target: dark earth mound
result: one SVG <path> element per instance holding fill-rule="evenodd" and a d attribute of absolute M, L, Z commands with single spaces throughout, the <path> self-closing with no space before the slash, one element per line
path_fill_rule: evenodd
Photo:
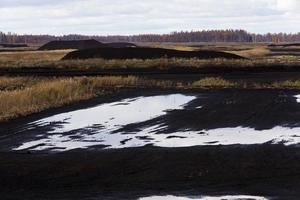
<path fill-rule="evenodd" d="M 138 46 L 132 43 L 120 42 L 116 42 L 114 43 L 105 43 L 105 45 L 109 46 L 107 47 L 118 48 L 127 48 L 132 47 L 130 48 L 135 47 L 136 47 Z"/>
<path fill-rule="evenodd" d="M 64 57 L 65 60 L 72 59 L 88 59 L 92 58 L 115 59 L 148 59 L 165 58 L 163 57 L 172 58 L 190 58 L 207 59 L 216 58 L 239 59 L 243 59 L 243 57 L 233 54 L 223 52 L 213 51 L 182 51 L 166 49 L 158 48 L 98 48 L 96 49 L 88 49 L 71 52 Z"/>
<path fill-rule="evenodd" d="M 270 47 L 287 47 L 296 46 L 300 46 L 300 43 L 289 43 L 285 44 L 273 44 L 267 45 Z"/>
<path fill-rule="evenodd" d="M 71 49 L 84 49 L 93 48 L 106 47 L 106 45 L 102 43 L 95 40 L 72 40 L 68 41 L 52 41 L 44 45 L 37 50 L 54 50 Z"/>
<path fill-rule="evenodd" d="M 24 47 L 28 47 L 28 45 L 26 44 L 14 44 L 0 43 L 0 47 L 9 48 L 17 48 Z"/>
<path fill-rule="evenodd" d="M 81 50 L 85 49 L 102 48 L 110 47 L 113 48 L 135 47 L 136 47 L 136 45 L 132 43 L 102 43 L 96 40 L 92 39 L 90 40 L 80 40 L 60 41 L 52 41 L 44 45 L 37 50 L 53 50 L 72 49 L 76 49 Z"/>

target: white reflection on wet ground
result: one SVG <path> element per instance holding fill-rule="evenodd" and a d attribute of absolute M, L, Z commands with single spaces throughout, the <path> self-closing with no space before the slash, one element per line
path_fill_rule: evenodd
<path fill-rule="evenodd" d="M 297 102 L 300 103 L 300 94 L 298 95 L 293 96 L 295 97 Z"/>
<path fill-rule="evenodd" d="M 95 107 L 90 108 L 67 113 L 60 114 L 47 118 L 46 118 L 34 123 L 41 125 L 43 125 L 55 122 L 64 122 L 63 125 L 57 128 L 50 132 L 57 133 L 62 133 L 83 128 L 92 127 L 96 125 L 100 126 L 108 132 L 116 129 L 128 124 L 143 122 L 165 114 L 167 110 L 182 109 L 183 105 L 191 101 L 197 97 L 193 96 L 189 96 L 178 94 L 173 95 L 155 96 L 134 98 L 112 103 L 103 104 Z"/>
<path fill-rule="evenodd" d="M 111 145 L 111 147 L 118 146 L 123 139 L 128 139 L 129 136 L 117 134 L 110 134 L 114 131 L 119 129 L 128 124 L 143 122 L 163 115 L 169 110 L 182 109 L 185 104 L 196 98 L 195 96 L 191 96 L 179 94 L 174 94 L 172 95 L 168 95 L 143 97 L 128 99 L 119 102 L 109 103 L 86 109 L 60 114 L 31 123 L 32 124 L 40 127 L 59 122 L 59 126 L 53 128 L 44 138 L 24 143 L 24 144 L 13 150 L 20 150 L 29 148 L 38 145 L 43 145 L 36 148 L 36 150 L 42 150 L 55 147 L 54 148 L 69 150 L 79 148 L 84 148 L 95 145 Z M 75 134 L 66 136 L 63 133 L 67 132 L 77 130 Z M 86 130 L 81 133 L 79 129 L 84 129 L 94 133 L 85 134 Z M 133 146 L 139 146 L 143 144 L 142 140 L 140 143 Z M 79 139 L 74 139 L 77 135 Z"/>
<path fill-rule="evenodd" d="M 264 197 L 254 196 L 241 195 L 231 196 L 214 196 L 216 197 L 210 196 L 190 197 L 180 197 L 174 196 L 168 195 L 170 196 L 156 196 L 140 198 L 139 200 L 268 200 L 268 199 Z"/>
<path fill-rule="evenodd" d="M 41 127 L 59 122 L 59 126 L 53 126 L 53 129 L 46 134 L 40 133 L 38 137 L 15 148 L 12 150 L 22 150 L 26 149 L 37 150 L 45 150 L 52 149 L 56 151 L 65 151 L 80 148 L 87 148 L 92 146 L 101 145 L 106 146 L 106 148 L 120 148 L 139 147 L 147 145 L 151 145 L 163 147 L 185 147 L 201 145 L 226 145 L 241 144 L 245 145 L 269 143 L 276 144 L 281 143 L 287 145 L 295 145 L 300 144 L 300 127 L 292 128 L 278 126 L 267 130 L 256 130 L 252 128 L 242 127 L 222 128 L 198 131 L 182 130 L 166 134 L 159 134 L 157 133 L 166 128 L 164 124 L 157 124 L 140 128 L 130 133 L 122 132 L 121 128 L 130 124 L 144 122 L 166 114 L 167 110 L 184 109 L 184 106 L 196 98 L 195 96 L 184 95 L 180 94 L 144 97 L 128 99 L 118 102 L 103 104 L 91 108 L 64 113 L 40 120 L 31 124 Z M 201 109 L 201 105 L 197 105 L 194 109 Z"/>

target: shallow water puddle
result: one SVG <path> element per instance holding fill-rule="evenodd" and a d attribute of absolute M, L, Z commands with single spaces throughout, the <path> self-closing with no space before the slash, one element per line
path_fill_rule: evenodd
<path fill-rule="evenodd" d="M 195 96 L 192 96 L 177 94 L 170 95 L 143 97 L 128 99 L 118 102 L 104 104 L 91 108 L 60 114 L 31 123 L 32 126 L 42 127 L 50 124 L 54 125 L 46 138 L 39 139 L 25 143 L 19 147 L 13 150 L 18 150 L 27 149 L 37 145 L 36 150 L 41 150 L 51 148 L 69 150 L 79 148 L 85 148 L 89 146 L 100 145 L 110 145 L 111 147 L 115 147 L 119 146 L 121 141 L 131 138 L 128 135 L 110 134 L 126 125 L 146 121 L 165 114 L 169 110 L 182 109 L 185 104 L 196 98 Z M 62 134 L 63 133 L 72 131 L 75 133 L 66 135 Z M 138 144 L 133 146 L 139 146 Z"/>
<path fill-rule="evenodd" d="M 156 196 L 140 198 L 139 200 L 268 200 L 267 198 L 256 196 L 239 195 L 233 196 L 214 196 L 216 197 L 210 196 L 192 197 L 180 197 L 174 196 L 168 195 L 170 196 Z"/>
<path fill-rule="evenodd" d="M 31 140 L 27 141 L 12 150 L 42 150 L 65 151 L 80 148 L 87 148 L 93 146 L 99 146 L 103 148 L 118 148 L 139 147 L 147 145 L 151 145 L 163 147 L 185 147 L 201 145 L 227 145 L 240 144 L 245 145 L 269 143 L 274 144 L 281 143 L 287 145 L 295 145 L 300 144 L 300 127 L 291 128 L 279 126 L 265 130 L 257 130 L 253 128 L 241 127 L 221 128 L 197 131 L 190 129 L 184 129 L 167 132 L 163 132 L 168 129 L 168 123 L 158 120 L 174 111 L 187 110 L 188 112 L 202 108 L 201 99 L 192 105 L 193 100 L 201 97 L 197 96 L 178 94 L 172 95 L 166 95 L 142 97 L 126 99 L 118 102 L 102 104 L 94 107 L 56 115 L 31 123 L 32 129 L 37 129 L 47 127 L 51 128 L 41 130 L 37 136 Z M 135 124 L 139 124 L 137 127 L 129 130 L 123 128 Z M 295 97 L 299 103 L 300 95 Z"/>
<path fill-rule="evenodd" d="M 144 97 L 128 99 L 118 102 L 103 104 L 95 107 L 62 114 L 57 115 L 35 122 L 35 124 L 43 125 L 51 123 L 59 122 L 63 122 L 60 127 L 56 127 L 49 133 L 62 133 L 83 128 L 92 128 L 94 127 L 104 129 L 108 132 L 114 129 L 119 128 L 123 126 L 128 124 L 141 122 L 146 121 L 151 119 L 165 114 L 167 110 L 182 109 L 184 105 L 197 97 L 191 96 L 187 96 L 179 94 L 174 95 L 158 96 Z"/>

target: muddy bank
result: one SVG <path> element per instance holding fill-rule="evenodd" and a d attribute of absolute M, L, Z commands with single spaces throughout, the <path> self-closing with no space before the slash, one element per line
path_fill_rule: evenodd
<path fill-rule="evenodd" d="M 0 160 L 0 180 L 0 192 L 3 199 L 11 198 L 16 199 L 89 199 L 95 198 L 104 199 L 135 199 L 140 196 L 145 196 L 163 194 L 240 194 L 259 195 L 269 197 L 281 197 L 278 199 L 297 199 L 300 195 L 299 187 L 300 183 L 300 154 L 298 148 L 289 148 L 279 145 L 261 145 L 259 146 L 244 146 L 177 148 L 158 148 L 148 147 L 133 149 L 91 151 L 77 151 L 66 153 L 48 155 L 44 154 L 33 154 L 1 153 Z"/>

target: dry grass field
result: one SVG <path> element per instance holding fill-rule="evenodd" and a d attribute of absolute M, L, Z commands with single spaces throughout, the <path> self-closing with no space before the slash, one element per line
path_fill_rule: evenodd
<path fill-rule="evenodd" d="M 40 68 L 63 69 L 77 69 L 81 70 L 100 69 L 134 69 L 149 68 L 170 69 L 173 67 L 202 68 L 212 67 L 227 68 L 259 68 L 263 67 L 284 66 L 288 67 L 291 66 L 296 67 L 300 66 L 300 56 L 286 56 L 258 57 L 254 59 L 242 60 L 220 59 L 203 59 L 189 58 L 191 59 L 183 58 L 171 58 L 149 59 L 144 60 L 138 59 L 128 59 L 124 60 L 116 59 L 109 60 L 101 59 L 71 60 L 55 60 L 51 61 L 48 59 L 54 59 L 58 58 L 55 56 L 47 58 L 42 58 L 37 55 L 38 58 L 34 59 L 20 60 L 15 60 L 11 59 L 10 61 L 1 60 L 1 55 L 0 58 L 0 68 L 34 68 L 38 69 Z M 244 54 L 249 54 L 252 52 L 244 52 Z"/>
<path fill-rule="evenodd" d="M 0 76 L 0 121 L 4 121 L 42 111 L 50 108 L 57 107 L 99 96 L 115 93 L 123 89 L 170 89 L 174 90 L 221 89 L 235 88 L 250 89 L 300 89 L 300 78 L 287 78 L 284 80 L 260 81 L 252 81 L 248 82 L 241 77 L 237 79 L 227 79 L 219 75 L 212 75 L 202 76 L 197 80 L 190 80 L 182 79 L 179 73 L 176 79 L 155 79 L 138 76 L 123 76 L 63 77 L 59 78 L 51 76 L 39 77 L 41 76 Z M 26 67 L 36 69 L 44 68 L 59 69 L 78 69 L 82 70 L 97 69 L 115 69 L 156 68 L 160 70 L 169 70 L 173 67 L 192 68 L 209 68 L 213 67 L 238 69 L 243 67 L 252 68 L 279 66 L 291 67 L 300 67 L 300 56 L 290 55 L 278 55 L 272 55 L 272 49 L 267 46 L 262 44 L 256 45 L 220 45 L 162 44 L 152 44 L 156 47 L 190 51 L 202 49 L 207 50 L 221 50 L 243 56 L 250 59 L 241 60 L 221 59 L 198 59 L 172 58 L 150 59 L 143 60 L 139 59 L 129 59 L 125 60 L 115 59 L 111 60 L 99 59 L 73 60 L 62 60 L 60 59 L 73 50 L 44 51 L 0 52 L 0 68 L 6 68 L 10 69 L 17 68 L 22 69 Z"/>
<path fill-rule="evenodd" d="M 172 82 L 168 81 L 161 81 L 144 79 L 132 76 L 126 77 L 97 77 L 63 78 L 45 78 L 23 77 L 0 77 L 0 84 L 1 88 L 0 93 L 0 121 L 5 121 L 9 119 L 34 113 L 50 108 L 56 107 L 99 96 L 110 94 L 117 91 L 122 88 L 173 88 Z M 11 89 L 13 85 L 14 89 Z"/>
<path fill-rule="evenodd" d="M 3 62 L 13 62 L 11 61 L 17 62 L 36 61 L 55 61 L 59 60 L 68 53 L 72 51 L 73 50 L 55 50 L 51 51 L 34 51 L 8 52 L 1 52 L 0 55 L 0 61 Z"/>
<path fill-rule="evenodd" d="M 272 48 L 270 48 L 266 45 L 234 45 L 217 45 L 197 46 L 173 44 L 153 44 L 154 47 L 191 51 L 194 50 L 222 50 L 226 52 L 249 58 L 245 60 L 217 59 L 178 58 L 171 58 L 149 59 L 144 60 L 138 59 L 124 59 L 126 60 L 116 59 L 109 60 L 101 59 L 71 60 L 60 60 L 67 54 L 73 50 L 36 51 L 14 52 L 0 52 L 0 68 L 41 68 L 78 69 L 82 70 L 95 69 L 107 69 L 150 68 L 169 69 L 173 67 L 190 67 L 194 68 L 217 67 L 229 67 L 233 68 L 254 67 L 269 67 L 281 65 L 282 66 L 300 66 L 300 56 L 296 56 L 285 51 L 281 54 L 277 52 L 273 56 Z"/>

